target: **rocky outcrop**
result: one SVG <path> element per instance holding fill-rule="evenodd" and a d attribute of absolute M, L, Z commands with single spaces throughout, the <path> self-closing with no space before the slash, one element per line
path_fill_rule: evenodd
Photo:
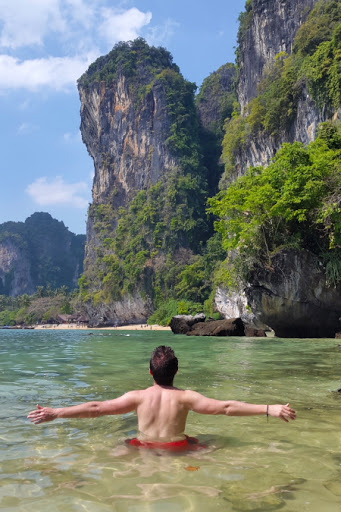
<path fill-rule="evenodd" d="M 95 172 L 93 187 L 93 203 L 98 204 L 106 203 L 110 199 L 115 209 L 125 205 L 138 191 L 148 188 L 159 181 L 161 177 L 178 164 L 178 160 L 170 154 L 166 142 L 170 132 L 170 118 L 165 105 L 164 89 L 160 83 L 156 83 L 149 93 L 140 102 L 136 100 L 132 89 L 123 73 L 119 73 L 114 82 L 109 85 L 105 82 L 93 82 L 90 87 L 80 85 L 79 90 L 81 102 L 81 131 L 83 140 L 94 162 Z M 146 85 L 151 81 L 151 76 L 141 77 L 143 86 L 143 78 Z M 88 242 L 91 246 L 92 233 L 91 227 L 88 231 Z"/>
<path fill-rule="evenodd" d="M 201 124 L 205 129 L 216 133 L 222 126 L 227 116 L 230 116 L 233 109 L 233 103 L 235 86 L 236 72 L 236 66 L 228 63 L 221 67 L 204 80 L 197 98 L 197 102 Z"/>
<path fill-rule="evenodd" d="M 85 235 L 75 235 L 66 228 L 63 223 L 52 218 L 50 214 L 40 212 L 32 215 L 23 222 L 7 222 L 0 225 L 0 294 L 15 296 L 34 293 L 38 286 L 50 286 L 53 290 L 64 285 L 73 290 L 78 284 L 78 280 L 83 269 Z"/>
<path fill-rule="evenodd" d="M 185 334 L 189 336 L 235 336 L 262 337 L 266 336 L 265 330 L 245 325 L 241 318 L 233 318 L 222 320 L 215 320 L 209 319 L 206 321 L 206 316 L 202 313 L 194 316 L 190 315 L 178 315 L 173 317 L 170 324 L 173 334 Z"/>
<path fill-rule="evenodd" d="M 245 328 L 244 324 L 240 318 L 235 318 L 233 319 L 212 321 L 206 322 L 201 322 L 197 323 L 187 332 L 187 336 L 245 336 Z"/>
<path fill-rule="evenodd" d="M 206 316 L 202 313 L 201 313 L 194 316 L 190 315 L 177 315 L 172 318 L 170 324 L 171 331 L 175 334 L 187 334 L 197 322 L 205 322 Z"/>
<path fill-rule="evenodd" d="M 250 277 L 247 283 L 240 283 L 240 290 L 232 291 L 222 287 L 217 290 L 216 299 L 217 308 L 226 318 L 240 316 L 256 327 L 262 327 L 257 322 L 262 323 L 272 328 L 277 336 L 290 337 L 332 337 L 340 328 L 339 322 L 341 289 L 328 286 L 324 267 L 313 254 L 303 250 L 299 252 L 284 251 L 276 255 L 271 266 L 259 268 Z M 248 103 L 258 95 L 258 85 L 275 64 L 276 56 L 282 52 L 292 54 L 295 38 L 299 29 L 317 4 L 317 0 L 289 1 L 249 0 L 246 5 L 247 11 L 241 16 L 242 22 L 239 35 L 238 59 L 239 63 L 238 97 L 242 115 L 247 125 Z M 320 124 L 329 119 L 340 119 L 341 110 L 333 107 L 326 101 L 317 107 L 301 74 L 296 83 L 297 95 L 293 103 L 293 108 L 285 123 L 279 123 L 273 134 L 267 132 L 264 127 L 252 128 L 250 123 L 244 133 L 246 141 L 236 146 L 233 159 L 234 169 L 230 168 L 220 183 L 227 186 L 236 178 L 245 174 L 249 167 L 267 166 L 284 143 L 297 141 L 307 144 L 315 140 Z M 307 31 L 313 31 L 314 21 L 310 19 Z M 317 30 L 320 22 L 316 17 Z"/>
<path fill-rule="evenodd" d="M 273 67 L 277 55 L 282 52 L 292 53 L 294 40 L 298 30 L 305 21 L 318 0 L 304 0 L 300 2 L 293 0 L 284 1 L 252 0 L 249 10 L 245 17 L 243 32 L 240 36 L 239 58 L 240 70 L 237 90 L 243 116 L 247 114 L 247 104 L 258 95 L 258 86 L 267 71 Z M 290 143 L 297 141 L 307 144 L 315 140 L 319 124 L 331 118 L 333 113 L 318 107 L 307 90 L 306 85 L 302 84 L 302 91 L 297 101 L 296 114 L 290 125 L 287 129 L 280 130 L 276 135 L 260 131 L 250 136 L 246 147 L 236 152 L 235 157 L 235 169 L 233 174 L 234 178 L 243 175 L 249 166 L 267 166 L 285 141 Z"/>
<path fill-rule="evenodd" d="M 192 257 L 201 236 L 205 237 L 205 221 L 201 217 L 204 212 L 207 190 L 206 169 L 202 162 L 199 143 L 199 121 L 194 101 L 194 86 L 183 78 L 169 53 L 161 48 L 149 47 L 145 41 L 138 39 L 128 43 L 119 43 L 111 52 L 94 63 L 78 82 L 81 104 L 81 127 L 82 137 L 94 162 L 95 170 L 93 189 L 93 202 L 89 209 L 84 280 L 86 284 L 86 300 L 90 318 L 95 323 L 106 317 L 106 322 L 145 322 L 152 312 L 155 295 L 153 281 L 172 260 L 175 266 L 184 249 Z M 200 236 L 195 232 L 199 216 Z M 118 247 L 117 233 L 121 233 L 121 243 Z M 135 258 L 138 254 L 140 263 L 135 266 Z M 165 280 L 163 276 L 161 282 L 164 287 Z"/>
<path fill-rule="evenodd" d="M 271 268 L 260 267 L 253 275 L 245 291 L 248 302 L 258 320 L 270 326 L 274 329 L 276 336 L 283 337 L 334 337 L 336 332 L 340 332 L 341 300 L 341 287 L 327 286 L 325 270 L 322 264 L 314 255 L 307 251 L 292 251 L 284 251 L 273 258 Z"/>
<path fill-rule="evenodd" d="M 276 56 L 281 52 L 292 53 L 294 39 L 298 30 L 318 0 L 252 0 L 248 5 L 248 11 L 244 16 L 244 21 L 241 26 L 239 37 L 240 45 L 238 50 L 239 62 L 238 97 L 243 112 L 250 100 L 257 96 L 257 88 L 267 68 L 274 64 Z"/>

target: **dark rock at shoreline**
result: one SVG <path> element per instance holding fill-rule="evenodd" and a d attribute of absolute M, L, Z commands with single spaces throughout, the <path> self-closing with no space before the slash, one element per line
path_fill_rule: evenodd
<path fill-rule="evenodd" d="M 312 253 L 306 250 L 287 249 L 276 254 L 272 259 L 271 267 L 259 266 L 253 271 L 245 288 L 245 292 L 248 303 L 257 319 L 273 329 L 277 337 L 288 338 L 334 338 L 336 333 L 340 331 L 341 285 L 331 286 L 327 283 L 325 267 L 319 259 Z"/>
<path fill-rule="evenodd" d="M 187 334 L 195 324 L 199 323 L 204 323 L 206 318 L 205 314 L 201 313 L 194 316 L 190 315 L 177 315 L 173 317 L 170 323 L 171 329 L 174 334 Z"/>
<path fill-rule="evenodd" d="M 185 334 L 189 336 L 237 336 L 260 337 L 266 337 L 266 333 L 264 329 L 259 329 L 246 325 L 240 317 L 228 319 L 218 320 L 206 319 L 205 315 L 202 313 L 194 316 L 190 315 L 178 315 L 173 317 L 170 323 L 170 326 L 174 334 Z"/>
<path fill-rule="evenodd" d="M 248 337 L 266 337 L 266 333 L 264 329 L 257 329 L 253 327 L 245 327 L 245 336 Z"/>
<path fill-rule="evenodd" d="M 245 327 L 243 321 L 239 318 L 233 318 L 235 319 L 215 320 L 217 321 L 202 322 L 194 324 L 192 328 L 186 333 L 189 336 L 245 336 Z"/>

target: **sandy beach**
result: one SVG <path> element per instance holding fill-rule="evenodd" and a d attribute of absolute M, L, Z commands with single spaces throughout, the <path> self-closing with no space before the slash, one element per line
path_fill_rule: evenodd
<path fill-rule="evenodd" d="M 89 329 L 86 325 L 82 325 L 70 323 L 63 324 L 41 324 L 33 327 L 36 329 L 51 329 L 55 330 L 64 329 L 90 330 L 141 330 L 141 331 L 145 330 L 164 331 L 172 330 L 168 327 L 158 325 L 136 324 L 114 327 L 90 328 Z"/>

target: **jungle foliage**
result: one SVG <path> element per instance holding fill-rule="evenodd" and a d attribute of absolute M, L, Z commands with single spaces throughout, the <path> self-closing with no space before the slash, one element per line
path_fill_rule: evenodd
<path fill-rule="evenodd" d="M 233 265 L 225 267 L 227 279 L 233 280 L 233 271 L 238 273 L 245 280 L 254 263 L 271 266 L 271 260 L 275 253 L 286 248 L 308 249 L 322 259 L 327 267 L 330 282 L 337 283 L 341 278 L 341 272 L 336 272 L 336 267 L 341 258 L 341 133 L 340 124 L 329 122 L 321 124 L 319 137 L 306 147 L 302 143 L 285 144 L 268 167 L 251 168 L 225 191 L 221 191 L 215 198 L 210 199 L 211 211 L 220 218 L 216 223 L 216 229 L 221 233 L 224 249 L 228 252 L 234 251 Z"/>
<path fill-rule="evenodd" d="M 31 325 L 40 323 L 60 323 L 59 315 L 72 314 L 79 311 L 81 307 L 78 290 L 70 291 L 66 285 L 54 290 L 49 286 L 39 286 L 36 292 L 31 295 L 26 294 L 15 297 L 4 295 L 0 295 L 0 326 Z"/>
<path fill-rule="evenodd" d="M 124 75 L 129 82 L 130 89 L 135 91 L 136 96 L 143 95 L 145 92 L 146 85 L 150 83 L 152 79 L 166 69 L 179 73 L 179 69 L 177 65 L 173 63 L 173 57 L 165 48 L 159 47 L 149 46 L 143 38 L 138 38 L 132 41 L 117 43 L 114 47 L 107 55 L 99 57 L 80 78 L 78 81 L 79 86 L 84 87 L 88 87 L 95 82 L 103 82 L 108 85 L 117 79 L 119 75 Z"/>

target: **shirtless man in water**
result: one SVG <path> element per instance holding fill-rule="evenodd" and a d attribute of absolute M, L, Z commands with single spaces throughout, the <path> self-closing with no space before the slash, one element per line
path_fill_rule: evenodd
<path fill-rule="evenodd" d="M 287 422 L 296 418 L 296 414 L 289 404 L 283 405 L 259 405 L 231 400 L 218 400 L 212 399 L 192 390 L 182 390 L 173 386 L 173 381 L 178 369 L 178 360 L 170 347 L 160 346 L 153 351 L 150 362 L 150 372 L 154 380 L 154 385 L 146 389 L 131 391 L 115 399 L 101 402 L 97 401 L 85 403 L 71 407 L 57 408 L 42 407 L 37 404 L 37 409 L 29 413 L 28 418 L 35 424 L 52 421 L 61 418 L 93 418 L 99 416 L 125 414 L 133 411 L 137 411 L 139 432 L 138 438 L 130 442 L 136 446 L 149 446 L 172 444 L 177 446 L 195 438 L 189 438 L 184 434 L 188 412 L 192 411 L 202 414 L 236 416 L 266 415 L 280 418 Z"/>

